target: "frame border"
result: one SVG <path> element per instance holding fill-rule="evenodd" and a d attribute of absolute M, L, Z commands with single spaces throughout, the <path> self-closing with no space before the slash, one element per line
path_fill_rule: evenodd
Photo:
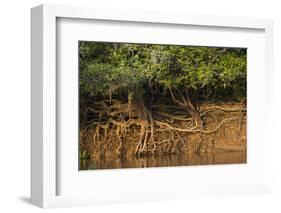
<path fill-rule="evenodd" d="M 56 18 L 68 18 L 91 19 L 103 20 L 124 21 L 149 23 L 182 25 L 191 25 L 228 28 L 257 29 L 265 30 L 266 42 L 266 86 L 267 102 L 269 109 L 273 108 L 273 96 L 268 94 L 274 89 L 273 80 L 273 19 L 257 18 L 229 17 L 196 15 L 165 13 L 158 12 L 118 10 L 103 8 L 90 8 L 71 6 L 41 5 L 31 9 L 31 203 L 42 208 L 66 206 L 87 205 L 98 204 L 89 197 L 76 197 L 56 196 L 56 108 Z M 186 195 L 184 192 L 180 192 L 181 197 L 205 196 L 218 194 L 225 195 L 259 193 L 269 192 L 272 181 L 270 172 L 267 168 L 267 182 L 265 185 L 233 187 L 225 187 L 218 189 L 209 189 L 210 192 L 199 190 Z M 268 142 L 269 135 L 267 130 L 266 137 Z M 268 168 L 271 162 L 267 161 Z M 269 114 L 273 111 L 269 110 Z"/>

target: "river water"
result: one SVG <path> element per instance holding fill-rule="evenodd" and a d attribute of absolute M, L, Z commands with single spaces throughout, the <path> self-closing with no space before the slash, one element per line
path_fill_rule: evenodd
<path fill-rule="evenodd" d="M 181 166 L 202 165 L 225 164 L 237 164 L 246 163 L 247 157 L 245 152 L 216 152 L 212 153 L 190 153 L 174 155 L 168 155 L 154 156 L 138 158 L 134 157 L 128 158 L 118 158 L 114 157 L 110 158 L 101 158 L 93 160 L 80 160 L 80 170 L 86 170 L 107 169 L 130 168 L 137 168 L 158 167 Z"/>

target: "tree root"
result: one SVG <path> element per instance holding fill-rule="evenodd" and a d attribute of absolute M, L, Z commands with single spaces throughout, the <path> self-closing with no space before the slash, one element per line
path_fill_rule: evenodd
<path fill-rule="evenodd" d="M 158 110 L 150 111 L 146 109 L 142 109 L 142 113 L 137 112 L 137 108 L 132 105 L 124 104 L 119 101 L 112 99 L 110 106 L 107 101 L 95 102 L 96 109 L 88 108 L 89 112 L 95 113 L 95 117 L 99 117 L 99 121 L 93 120 L 80 131 L 80 143 L 87 144 L 91 147 L 90 153 L 95 153 L 99 152 L 104 153 L 111 149 L 116 155 L 122 155 L 131 152 L 138 157 L 145 155 L 153 155 L 156 153 L 176 153 L 182 150 L 187 150 L 188 144 L 187 137 L 191 134 L 201 134 L 205 135 L 214 133 L 221 129 L 224 124 L 228 122 L 240 119 L 241 124 L 244 117 L 246 110 L 245 108 L 226 108 L 219 106 L 205 106 L 200 110 L 201 116 L 209 114 L 217 125 L 210 129 L 202 128 L 196 120 L 191 116 L 187 114 L 184 115 L 182 110 L 170 112 L 169 110 L 160 110 L 162 106 L 157 106 Z M 219 113 L 224 112 L 224 118 L 219 118 L 212 112 Z M 235 116 L 235 112 L 239 112 L 239 116 Z M 225 118 L 225 113 L 230 115 Z M 240 123 L 240 132 L 241 132 L 241 125 Z"/>

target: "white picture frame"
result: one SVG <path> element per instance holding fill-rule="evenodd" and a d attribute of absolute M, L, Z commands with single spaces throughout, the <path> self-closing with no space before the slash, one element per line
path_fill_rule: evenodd
<path fill-rule="evenodd" d="M 202 187 L 199 183 L 194 183 L 192 188 L 189 186 L 180 188 L 175 185 L 167 186 L 161 183 L 154 189 L 150 192 L 135 194 L 128 189 L 120 192 L 112 191 L 106 191 L 102 194 L 91 195 L 82 193 L 65 195 L 58 193 L 58 184 L 61 184 L 59 175 L 61 167 L 58 164 L 59 155 L 57 143 L 57 107 L 58 102 L 57 97 L 57 89 L 60 83 L 57 79 L 57 52 L 58 46 L 57 37 L 58 21 L 60 18 L 67 19 L 114 21 L 120 23 L 124 22 L 141 23 L 144 25 L 153 23 L 156 26 L 196 26 L 217 29 L 215 28 L 226 29 L 231 32 L 233 30 L 255 30 L 262 31 L 264 36 L 264 67 L 261 74 L 267 77 L 265 79 L 259 78 L 263 82 L 265 87 L 260 89 L 264 96 L 264 105 L 271 107 L 272 103 L 272 97 L 270 93 L 273 87 L 272 83 L 273 75 L 273 21 L 269 19 L 264 19 L 233 17 L 223 17 L 196 15 L 165 13 L 157 13 L 145 11 L 127 11 L 108 9 L 67 6 L 42 5 L 31 9 L 31 39 L 32 43 L 31 50 L 32 61 L 31 65 L 32 81 L 31 95 L 32 99 L 31 107 L 32 112 L 31 125 L 31 199 L 32 203 L 43 208 L 54 207 L 98 204 L 101 203 L 110 203 L 149 200 L 160 200 L 204 196 L 243 194 L 248 194 L 270 192 L 270 166 L 267 160 L 268 155 L 263 155 L 265 164 L 263 168 L 258 170 L 255 175 L 263 173 L 264 177 L 253 184 L 238 182 L 232 185 L 227 184 L 207 187 L 208 184 Z M 262 146 L 265 150 L 270 144 L 270 132 L 266 131 L 263 135 L 264 142 Z M 104 177 L 109 177 L 108 175 L 124 176 L 126 170 L 122 172 L 118 171 L 100 175 L 100 181 Z M 264 115 L 263 120 L 266 124 L 267 129 L 270 129 L 270 110 Z M 154 169 L 150 169 L 155 175 L 160 177 L 164 170 Z M 144 173 L 134 170 L 134 177 L 145 175 L 150 175 L 151 172 Z M 175 172 L 183 172 L 186 168 L 181 168 L 171 169 Z M 176 178 L 172 174 L 169 178 Z M 163 190 L 158 189 L 163 185 Z"/>

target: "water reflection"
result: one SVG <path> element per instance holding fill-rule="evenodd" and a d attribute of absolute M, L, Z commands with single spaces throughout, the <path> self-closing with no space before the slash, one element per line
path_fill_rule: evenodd
<path fill-rule="evenodd" d="M 179 166 L 194 165 L 199 165 L 222 164 L 231 164 L 246 163 L 246 152 L 218 152 L 216 153 L 189 153 L 177 155 L 154 156 L 138 158 L 134 157 L 128 158 L 129 157 L 123 158 L 109 157 L 105 158 L 101 158 L 93 160 L 82 160 L 80 163 L 80 170 L 110 169 L 125 168 L 134 168 L 157 167 Z"/>

